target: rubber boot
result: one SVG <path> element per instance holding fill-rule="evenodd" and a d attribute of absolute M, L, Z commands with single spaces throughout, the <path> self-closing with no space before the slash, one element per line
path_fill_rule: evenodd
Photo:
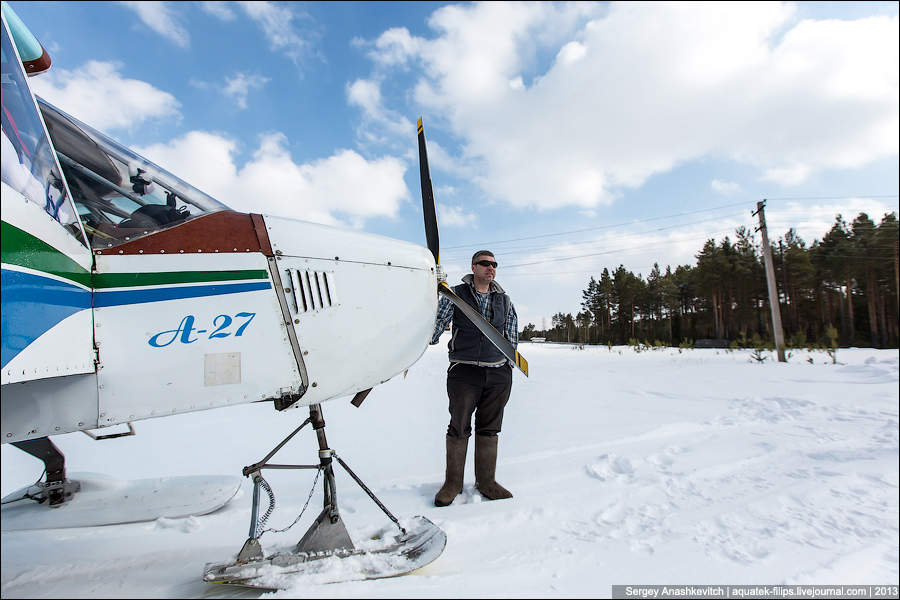
<path fill-rule="evenodd" d="M 487 436 L 475 435 L 475 463 L 476 487 L 483 497 L 489 500 L 512 498 L 512 494 L 495 480 L 498 443 L 498 436 Z"/>
<path fill-rule="evenodd" d="M 463 488 L 464 472 L 467 450 L 468 438 L 461 439 L 446 435 L 446 467 L 445 482 L 436 495 L 434 501 L 435 506 L 442 507 L 450 505 Z"/>

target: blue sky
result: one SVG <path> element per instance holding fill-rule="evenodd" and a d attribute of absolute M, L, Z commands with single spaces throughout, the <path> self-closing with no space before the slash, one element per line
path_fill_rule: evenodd
<path fill-rule="evenodd" d="M 423 115 L 441 230 L 442 260 L 452 283 L 466 272 L 472 251 L 491 247 L 501 264 L 497 277 L 517 306 L 521 324 L 548 322 L 556 311 L 576 313 L 589 277 L 622 264 L 646 276 L 653 265 L 691 264 L 706 239 L 732 235 L 737 226 L 755 227 L 755 202 L 766 197 L 770 236 L 778 237 L 794 226 L 808 243 L 826 232 L 838 212 L 849 218 L 864 210 L 875 220 L 898 207 L 898 6 L 897 2 L 701 4 L 515 3 L 170 3 L 10 2 L 54 58 L 51 72 L 32 79 L 35 89 L 49 101 L 129 145 L 235 209 L 294 217 L 359 229 L 424 244 L 414 120 Z"/>

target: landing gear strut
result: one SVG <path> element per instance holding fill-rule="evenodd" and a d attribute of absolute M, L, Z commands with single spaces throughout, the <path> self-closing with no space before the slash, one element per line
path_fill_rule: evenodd
<path fill-rule="evenodd" d="M 41 503 L 47 501 L 50 506 L 58 505 L 71 500 L 72 496 L 80 490 L 80 483 L 66 479 L 65 462 L 65 457 L 55 444 L 47 436 L 26 441 L 12 442 L 15 447 L 41 460 L 45 464 L 46 480 L 26 489 L 23 497 L 29 497 Z"/>
<path fill-rule="evenodd" d="M 415 517 L 406 529 L 326 442 L 325 425 L 320 404 L 309 406 L 310 416 L 260 461 L 243 469 L 243 475 L 252 478 L 254 483 L 249 536 L 234 561 L 223 564 L 207 564 L 203 580 L 213 583 L 231 583 L 268 588 L 275 586 L 265 584 L 265 577 L 273 568 L 280 574 L 306 572 L 316 560 L 328 557 L 346 558 L 363 554 L 399 557 L 406 560 L 385 560 L 382 567 L 369 565 L 353 579 L 366 579 L 400 575 L 421 567 L 437 558 L 443 550 L 446 540 L 445 533 L 424 517 Z M 324 507 L 292 551 L 265 557 L 259 539 L 266 531 L 277 531 L 263 528 L 274 507 L 274 494 L 260 472 L 264 469 L 313 469 L 318 471 L 316 478 L 323 475 Z M 399 533 L 380 548 L 357 549 L 349 535 L 339 512 L 333 466 L 335 459 L 398 528 Z M 312 424 L 318 440 L 319 465 L 297 465 L 269 464 L 269 460 L 307 424 Z M 259 517 L 259 501 L 261 488 L 269 494 L 269 507 L 263 517 Z M 303 510 L 294 522 L 303 515 Z"/>

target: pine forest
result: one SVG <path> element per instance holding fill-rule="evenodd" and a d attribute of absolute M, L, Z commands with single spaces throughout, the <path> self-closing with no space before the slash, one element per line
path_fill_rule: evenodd
<path fill-rule="evenodd" d="M 591 277 L 582 293 L 581 311 L 577 315 L 558 313 L 552 317 L 551 328 L 543 332 L 528 322 L 519 339 L 544 338 L 548 341 L 611 345 L 642 344 L 658 346 L 773 347 L 774 341 L 762 247 L 754 231 L 742 226 L 735 231 L 734 238 L 708 239 L 696 255 L 696 264 L 660 267 L 657 262 L 645 277 L 619 266 Z M 856 347 L 898 348 L 898 224 L 896 212 L 887 214 L 877 224 L 864 212 L 848 223 L 838 214 L 830 230 L 809 245 L 791 229 L 776 240 L 769 236 L 785 344 L 789 347 Z"/>

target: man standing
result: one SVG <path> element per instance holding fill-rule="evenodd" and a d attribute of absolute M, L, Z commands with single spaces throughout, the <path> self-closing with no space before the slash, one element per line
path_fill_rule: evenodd
<path fill-rule="evenodd" d="M 498 441 L 504 409 L 510 395 L 512 380 L 512 366 L 500 350 L 460 311 L 446 297 L 440 297 L 432 344 L 436 344 L 441 334 L 452 320 L 452 335 L 448 346 L 450 364 L 447 377 L 450 419 L 446 437 L 446 480 L 433 501 L 436 506 L 448 506 L 462 490 L 465 463 L 473 413 L 475 417 L 475 462 L 476 488 L 488 500 L 511 498 L 512 494 L 495 481 Z M 497 263 L 492 252 L 481 249 L 472 258 L 472 273 L 463 276 L 463 283 L 454 287 L 453 291 L 482 314 L 513 346 L 517 347 L 517 315 L 509 297 L 495 280 Z"/>

